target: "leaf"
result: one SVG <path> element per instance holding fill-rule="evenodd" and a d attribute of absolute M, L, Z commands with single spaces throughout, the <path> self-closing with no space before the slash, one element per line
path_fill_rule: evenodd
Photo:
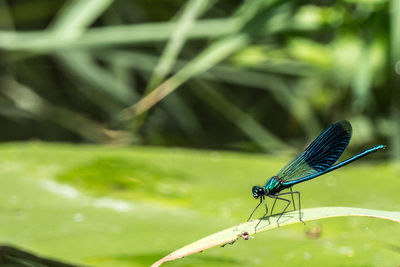
<path fill-rule="evenodd" d="M 184 257 L 195 253 L 204 251 L 206 249 L 217 246 L 223 246 L 227 244 L 232 244 L 242 236 L 246 241 L 249 235 L 272 229 L 278 228 L 277 221 L 280 215 L 281 214 L 277 214 L 258 221 L 258 219 L 243 223 L 221 231 L 203 238 L 175 251 L 156 262 L 151 266 L 154 267 L 158 266 L 167 261 L 170 261 Z M 400 212 L 396 212 L 346 207 L 321 207 L 319 208 L 312 208 L 303 210 L 302 219 L 304 221 L 310 221 L 325 218 L 347 216 L 359 216 L 379 218 L 395 221 L 400 223 Z M 285 213 L 279 221 L 279 226 L 288 225 L 300 222 L 298 216 L 298 211 L 294 211 Z M 254 228 L 258 224 L 257 229 Z"/>

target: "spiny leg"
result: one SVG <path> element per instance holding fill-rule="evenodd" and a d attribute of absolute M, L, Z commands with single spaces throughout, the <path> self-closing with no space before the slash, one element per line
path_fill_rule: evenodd
<path fill-rule="evenodd" d="M 300 192 L 298 191 L 293 191 L 292 194 L 292 198 L 294 193 L 298 195 L 299 207 L 299 219 L 305 226 L 305 222 L 302 220 L 301 211 L 301 201 Z"/>
<path fill-rule="evenodd" d="M 297 194 L 298 195 L 299 207 L 299 220 L 304 224 L 306 223 L 302 220 L 301 213 L 301 203 L 300 192 L 298 191 L 292 191 L 291 189 L 291 192 L 287 192 L 275 195 L 276 196 L 280 196 L 290 194 L 292 195 L 292 199 L 294 203 L 293 194 Z M 284 199 L 287 201 L 289 200 Z"/>
<path fill-rule="evenodd" d="M 296 210 L 295 203 L 293 196 L 293 194 L 292 187 L 290 187 L 291 194 L 293 206 L 294 208 L 294 210 Z"/>
<path fill-rule="evenodd" d="M 282 200 L 285 201 L 287 201 L 288 202 L 284 209 L 280 215 L 277 220 L 278 228 L 279 226 L 279 221 L 282 216 L 285 212 L 286 210 L 289 206 L 291 202 L 290 200 L 278 197 L 278 195 L 269 195 L 269 197 Z M 285 194 L 284 192 L 283 194 Z M 281 193 L 280 195 L 282 195 Z"/>
<path fill-rule="evenodd" d="M 262 202 L 262 196 L 260 199 L 260 202 L 252 212 L 249 217 L 247 221 L 249 221 L 254 213 L 261 204 Z"/>
<path fill-rule="evenodd" d="M 268 213 L 268 208 L 265 198 L 265 196 L 263 196 L 263 201 L 266 209 L 266 213 L 264 214 L 263 219 Z"/>
<path fill-rule="evenodd" d="M 255 228 L 255 233 L 258 226 L 261 222 L 268 214 L 268 208 L 265 198 L 265 196 L 262 196 L 262 198 L 260 202 L 261 205 L 261 201 L 264 202 L 266 208 L 266 212 L 259 221 L 256 225 Z M 268 216 L 268 220 L 269 222 L 269 218 Z"/>
<path fill-rule="evenodd" d="M 296 210 L 295 203 L 293 196 L 293 192 L 291 186 L 290 189 L 291 192 L 287 192 L 279 194 L 274 195 L 277 196 L 279 196 L 289 194 L 291 194 L 293 206 L 294 208 L 294 210 Z M 274 202 L 271 209 L 271 214 L 272 216 L 273 212 L 277 199 L 275 198 Z"/>
<path fill-rule="evenodd" d="M 273 211 L 277 200 L 275 197 L 274 202 L 271 209 L 271 216 L 273 213 Z"/>

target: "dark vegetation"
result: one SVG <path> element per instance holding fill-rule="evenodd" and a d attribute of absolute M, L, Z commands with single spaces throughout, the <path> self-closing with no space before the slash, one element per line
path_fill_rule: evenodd
<path fill-rule="evenodd" d="M 39 1 L 2 1 L 0 8 L 1 97 L 0 120 L 3 130 L 0 134 L 2 140 L 36 140 L 157 145 L 256 151 L 274 151 L 292 146 L 302 147 L 305 141 L 314 137 L 334 121 L 348 118 L 356 129 L 355 147 L 378 143 L 388 143 L 393 156 L 400 156 L 399 66 L 400 44 L 400 9 L 396 1 L 268 1 L 190 1 L 183 5 L 181 1 L 90 1 L 86 4 L 58 1 L 43 0 Z M 169 78 L 177 84 L 169 94 L 153 107 L 151 103 L 144 101 L 140 109 L 146 113 L 139 116 L 133 109 L 127 109 Z"/>

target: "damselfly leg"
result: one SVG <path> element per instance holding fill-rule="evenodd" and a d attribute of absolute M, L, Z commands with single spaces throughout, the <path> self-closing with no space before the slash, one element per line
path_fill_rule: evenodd
<path fill-rule="evenodd" d="M 261 197 L 260 200 L 259 204 L 257 205 L 250 215 L 247 221 L 249 221 L 253 215 L 254 213 L 257 209 L 262 203 L 263 201 L 263 197 Z"/>
<path fill-rule="evenodd" d="M 287 192 L 269 196 L 270 197 L 275 199 L 274 202 L 274 203 L 271 209 L 271 215 L 273 215 L 273 211 L 275 204 L 277 200 L 278 199 L 282 199 L 284 198 L 275 198 L 283 195 L 287 195 L 290 194 L 292 198 L 292 201 L 285 199 L 285 201 L 290 201 L 288 202 L 293 203 L 294 210 L 296 210 L 295 203 L 294 199 L 293 194 L 297 194 L 298 198 L 299 208 L 299 220 L 304 224 L 306 223 L 302 220 L 301 211 L 301 201 L 300 192 L 298 191 L 292 191 L 292 190 L 290 187 L 291 192 Z M 286 207 L 282 213 L 280 213 L 281 215 L 278 220 L 279 222 L 279 220 L 282 215 L 286 210 Z"/>

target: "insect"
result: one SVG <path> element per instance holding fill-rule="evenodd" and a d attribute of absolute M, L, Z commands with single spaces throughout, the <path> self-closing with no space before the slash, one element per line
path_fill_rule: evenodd
<path fill-rule="evenodd" d="M 267 183 L 263 186 L 253 186 L 252 190 L 252 194 L 255 199 L 260 199 L 260 203 L 256 207 L 251 214 L 248 220 L 250 219 L 259 206 L 263 203 L 265 204 L 266 212 L 262 219 L 268 214 L 268 208 L 265 197 L 273 198 L 274 202 L 271 209 L 271 216 L 277 200 L 281 200 L 287 203 L 283 211 L 277 221 L 279 227 L 279 220 L 292 202 L 294 210 L 296 210 L 295 204 L 293 196 L 295 193 L 298 197 L 299 209 L 299 220 L 303 222 L 301 215 L 301 209 L 300 192 L 292 190 L 292 186 L 302 182 L 310 180 L 344 166 L 369 154 L 387 148 L 383 145 L 379 145 L 369 149 L 350 158 L 334 165 L 334 164 L 340 157 L 349 143 L 352 133 L 352 129 L 351 125 L 348 121 L 344 120 L 332 125 L 320 135 L 301 153 L 279 170 L 277 174 L 269 179 Z M 281 197 L 285 195 L 291 195 L 291 200 Z M 281 193 L 281 191 L 290 188 L 290 192 Z"/>

